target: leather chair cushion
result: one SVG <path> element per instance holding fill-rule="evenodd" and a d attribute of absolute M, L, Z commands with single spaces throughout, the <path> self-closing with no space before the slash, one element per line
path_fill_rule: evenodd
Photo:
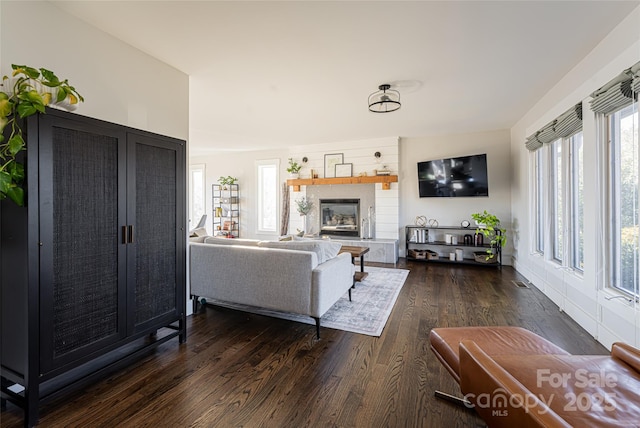
<path fill-rule="evenodd" d="M 535 355 L 546 354 L 569 355 L 566 351 L 547 340 L 523 328 L 506 326 L 493 327 L 457 327 L 432 329 L 430 333 L 430 342 L 431 348 L 440 361 L 458 383 L 460 383 L 460 368 L 459 345 L 461 341 L 468 339 L 473 340 L 490 356 L 505 355 Z"/>
<path fill-rule="evenodd" d="M 462 392 L 476 397 L 480 394 L 489 394 L 492 402 L 497 394 L 504 394 L 508 397 L 535 397 L 530 407 L 507 406 L 508 417 L 500 417 L 501 408 L 480 408 L 476 409 L 490 426 L 500 426 L 502 420 L 509 426 L 564 426 L 568 424 L 575 427 L 610 426 L 637 426 L 640 420 L 640 372 L 620 359 L 609 356 L 575 355 L 501 355 L 489 356 L 478 344 L 464 340 L 460 346 L 461 380 L 460 384 Z M 638 356 L 639 352 L 633 348 L 616 344 L 613 349 L 623 349 Z"/>

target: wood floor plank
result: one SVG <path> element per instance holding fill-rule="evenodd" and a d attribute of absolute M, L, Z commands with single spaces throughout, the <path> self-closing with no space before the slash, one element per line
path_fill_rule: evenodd
<path fill-rule="evenodd" d="M 409 262 L 402 259 L 397 267 L 411 270 L 380 338 L 322 328 L 320 340 L 316 340 L 313 326 L 210 306 L 188 318 L 189 339 L 181 346 L 174 340 L 162 345 L 152 354 L 93 385 L 42 406 L 39 426 L 126 427 L 211 427 L 215 426 L 272 427 L 313 427 L 322 426 L 351 427 L 472 427 L 485 425 L 473 412 L 436 398 L 432 395 L 436 389 L 458 395 L 459 387 L 430 351 L 428 333 L 433 327 L 476 325 L 506 325 L 521 326 L 544 336 L 573 354 L 605 354 L 608 352 L 537 289 L 516 287 L 511 281 L 524 279 L 508 266 L 500 269 Z M 10 404 L 1 415 L 1 428 L 22 427 L 22 412 Z"/>

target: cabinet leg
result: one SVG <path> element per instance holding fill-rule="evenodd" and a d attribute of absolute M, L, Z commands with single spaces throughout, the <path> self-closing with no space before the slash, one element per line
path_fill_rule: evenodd
<path fill-rule="evenodd" d="M 187 338 L 186 319 L 186 314 L 185 316 L 184 313 L 179 322 L 179 328 L 180 332 L 179 337 L 179 344 L 181 344 L 185 343 Z"/>

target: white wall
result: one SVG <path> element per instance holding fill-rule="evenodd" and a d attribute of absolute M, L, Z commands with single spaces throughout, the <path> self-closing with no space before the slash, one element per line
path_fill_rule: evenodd
<path fill-rule="evenodd" d="M 472 222 L 471 213 L 481 212 L 485 209 L 500 218 L 502 226 L 507 230 L 508 243 L 503 252 L 503 264 L 510 264 L 510 257 L 513 239 L 513 233 L 511 229 L 511 189 L 510 141 L 508 129 L 488 132 L 400 139 L 400 164 L 402 172 L 400 179 L 400 226 L 414 225 L 416 216 L 424 216 L 430 219 L 436 219 L 440 226 L 459 226 L 464 219 Z M 420 198 L 418 192 L 417 162 L 422 161 L 477 154 L 487 153 L 489 189 L 489 197 L 433 198 Z M 401 256 L 404 256 L 405 236 L 401 232 Z"/>
<path fill-rule="evenodd" d="M 188 140 L 189 112 L 189 76 L 67 14 L 48 2 L 34 1 L 0 1 L 0 75 L 11 75 L 11 64 L 19 64 L 46 68 L 55 72 L 58 77 L 67 78 L 86 100 L 78 108 L 76 113 L 181 139 Z M 191 305 L 187 304 L 187 313 L 191 313 Z"/>
<path fill-rule="evenodd" d="M 188 108 L 189 76 L 157 60 L 62 11 L 49 2 L 35 1 L 1 1 L 0 6 L 1 11 L 0 42 L 0 70 L 3 75 L 11 75 L 11 64 L 24 64 L 38 68 L 42 67 L 52 70 L 61 78 L 67 78 L 85 99 L 76 112 L 83 115 L 182 139 L 188 139 Z"/>
<path fill-rule="evenodd" d="M 278 234 L 266 234 L 257 232 L 257 219 L 255 215 L 257 211 L 257 189 L 256 160 L 280 159 L 280 183 L 284 182 L 287 177 L 286 169 L 288 150 L 269 150 L 267 151 L 235 152 L 227 152 L 203 156 L 192 157 L 189 164 L 206 164 L 206 182 L 205 186 L 207 223 L 206 227 L 209 234 L 213 234 L 212 223 L 212 185 L 217 184 L 220 176 L 231 176 L 238 179 L 240 200 L 240 211 L 239 232 L 241 238 L 266 240 L 276 238 Z M 278 202 L 280 205 L 282 198 L 279 192 Z M 190 219 L 195 222 L 199 219 Z"/>
<path fill-rule="evenodd" d="M 615 341 L 619 340 L 640 346 L 640 309 L 619 300 L 608 301 L 604 299 L 609 293 L 604 289 L 605 279 L 602 245 L 603 237 L 602 207 L 605 199 L 598 191 L 599 184 L 596 179 L 597 156 L 595 120 L 588 102 L 591 93 L 616 76 L 623 70 L 640 60 L 640 7 L 638 7 L 587 56 L 545 95 L 511 130 L 511 162 L 513 166 L 512 195 L 512 223 L 517 227 L 517 237 L 513 259 L 514 267 L 553 300 L 557 305 L 604 345 L 608 347 Z M 583 276 L 557 268 L 557 264 L 532 253 L 532 244 L 529 228 L 530 221 L 529 204 L 530 155 L 524 146 L 524 139 L 579 101 L 583 101 L 584 168 L 586 172 L 584 180 L 585 190 L 585 241 L 584 245 L 585 267 Z"/>

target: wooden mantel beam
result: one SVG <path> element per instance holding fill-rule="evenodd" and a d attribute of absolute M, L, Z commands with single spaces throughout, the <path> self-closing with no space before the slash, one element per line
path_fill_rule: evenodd
<path fill-rule="evenodd" d="M 300 191 L 300 186 L 305 185 L 330 185 L 353 184 L 365 184 L 382 183 L 382 190 L 390 190 L 390 183 L 398 182 L 398 175 L 387 175 L 385 176 L 370 176 L 348 177 L 304 179 L 288 179 L 287 184 L 293 187 L 293 191 L 296 192 Z"/>

